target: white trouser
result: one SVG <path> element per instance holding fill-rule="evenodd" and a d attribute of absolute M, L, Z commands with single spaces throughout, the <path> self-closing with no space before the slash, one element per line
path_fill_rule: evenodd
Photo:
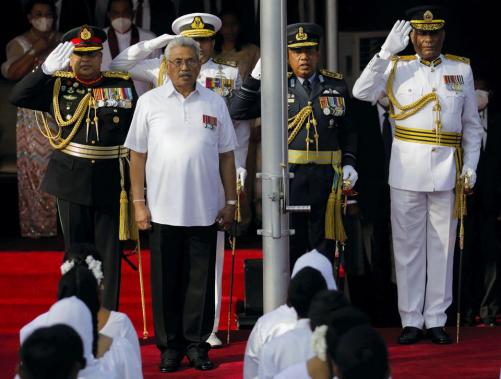
<path fill-rule="evenodd" d="M 238 146 L 234 151 L 235 160 L 235 164 L 236 168 L 241 167 L 246 169 L 246 164 L 248 149 L 250 134 L 250 120 L 243 120 L 239 121 L 233 120 Z"/>
<path fill-rule="evenodd" d="M 452 300 L 453 258 L 457 221 L 453 216 L 454 202 L 454 191 L 423 192 L 409 191 L 391 188 L 391 221 L 398 293 L 398 307 L 403 327 L 410 326 L 420 328 L 424 325 L 428 328 L 444 326 L 447 318 L 445 312 Z"/>
<path fill-rule="evenodd" d="M 215 311 L 214 324 L 212 332 L 214 333 L 218 331 L 218 327 L 220 318 L 221 305 L 222 295 L 222 278 L 224 259 L 224 244 L 225 232 L 218 232 L 217 235 L 216 260 L 215 269 Z"/>

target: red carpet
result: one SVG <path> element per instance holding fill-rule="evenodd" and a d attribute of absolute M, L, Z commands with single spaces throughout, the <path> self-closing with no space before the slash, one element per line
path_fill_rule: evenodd
<path fill-rule="evenodd" d="M 12 378 L 17 357 L 19 328 L 38 314 L 47 310 L 55 299 L 61 254 L 52 252 L 0 252 L 0 340 L 0 378 Z M 389 345 L 393 379 L 436 378 L 498 378 L 501 364 L 501 327 L 492 329 L 482 328 L 462 328 L 462 340 L 459 345 L 437 346 L 425 341 L 413 346 L 398 346 L 393 342 L 398 334 L 399 329 L 385 329 L 381 330 Z M 231 345 L 222 349 L 212 350 L 210 354 L 216 365 L 216 370 L 202 373 L 188 368 L 186 361 L 179 372 L 167 375 L 159 373 L 157 368 L 159 357 L 153 338 L 143 341 L 142 348 L 144 375 L 145 379 L 168 378 L 240 378 L 242 371 L 242 359 L 248 331 L 234 331 Z M 138 331 L 142 336 L 142 326 L 138 279 L 137 273 L 124 264 L 122 281 L 121 310 L 127 313 L 131 318 Z M 254 250 L 238 250 L 235 268 L 234 305 L 237 299 L 243 299 L 243 259 L 261 257 L 261 252 Z M 229 288 L 229 275 L 231 256 L 227 251 L 223 281 L 223 305 L 220 328 L 225 331 Z M 149 254 L 145 251 L 143 258 L 147 297 L 149 298 Z M 151 316 L 151 305 L 148 299 L 147 306 L 149 335 L 153 334 Z M 237 327 L 233 319 L 233 328 Z M 138 262 L 134 256 L 133 261 Z M 225 338 L 225 332 L 221 336 Z"/>

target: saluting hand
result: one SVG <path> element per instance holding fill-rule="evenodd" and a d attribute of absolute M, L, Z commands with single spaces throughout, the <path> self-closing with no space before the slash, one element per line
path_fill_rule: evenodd
<path fill-rule="evenodd" d="M 42 65 L 42 71 L 47 75 L 53 75 L 56 71 L 65 70 L 68 66 L 70 61 L 70 57 L 74 50 L 74 46 L 71 42 L 67 41 L 68 42 L 61 43 L 49 54 Z"/>
<path fill-rule="evenodd" d="M 384 59 L 387 59 L 403 50 L 407 47 L 409 40 L 409 33 L 411 32 L 412 28 L 409 21 L 402 20 L 398 20 L 394 25 L 387 38 L 382 46 L 379 56 Z"/>
<path fill-rule="evenodd" d="M 153 39 L 145 41 L 143 47 L 147 50 L 152 52 L 157 49 L 160 49 L 167 45 L 172 39 L 176 37 L 176 35 L 164 34 Z"/>

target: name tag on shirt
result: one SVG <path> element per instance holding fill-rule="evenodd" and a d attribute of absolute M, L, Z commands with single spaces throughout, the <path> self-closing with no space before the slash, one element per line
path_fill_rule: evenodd
<path fill-rule="evenodd" d="M 205 128 L 212 130 L 216 128 L 217 126 L 217 119 L 216 117 L 210 116 L 204 114 L 203 117 L 203 123 Z"/>

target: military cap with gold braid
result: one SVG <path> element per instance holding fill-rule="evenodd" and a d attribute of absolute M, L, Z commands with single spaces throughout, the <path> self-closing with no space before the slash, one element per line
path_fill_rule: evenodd
<path fill-rule="evenodd" d="M 221 27 L 221 22 L 220 18 L 214 15 L 206 13 L 191 13 L 180 17 L 173 21 L 172 26 L 172 31 L 176 34 L 192 38 L 209 38 L 214 36 L 218 32 Z"/>
<path fill-rule="evenodd" d="M 103 49 L 103 43 L 107 40 L 107 36 L 105 32 L 100 28 L 94 26 L 85 25 L 75 28 L 65 33 L 62 38 L 62 41 L 70 41 L 75 46 L 74 51 L 79 52 L 87 52 L 98 51 Z"/>
<path fill-rule="evenodd" d="M 431 5 L 423 6 L 414 7 L 406 11 L 406 14 L 408 18 L 412 27 L 417 30 L 428 31 L 435 31 L 443 29 L 445 25 L 445 11 L 443 7 Z"/>
<path fill-rule="evenodd" d="M 297 23 L 295 24 L 291 24 L 287 26 L 287 42 L 288 48 L 300 48 L 305 47 L 318 46 L 320 42 L 323 31 L 322 27 L 316 24 L 312 23 Z"/>

